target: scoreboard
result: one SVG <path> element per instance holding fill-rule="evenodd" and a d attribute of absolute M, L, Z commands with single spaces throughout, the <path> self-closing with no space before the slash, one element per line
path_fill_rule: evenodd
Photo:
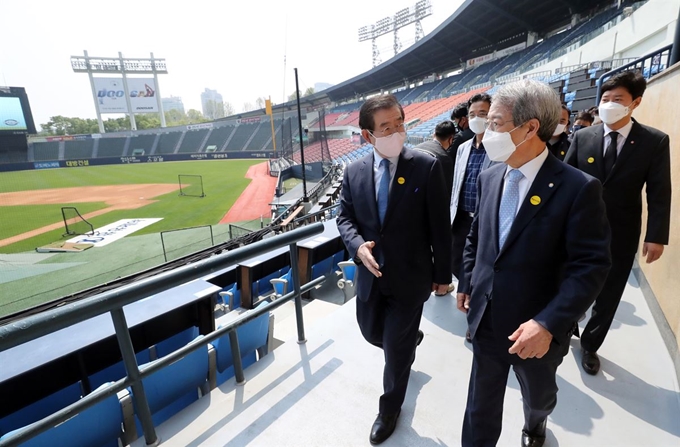
<path fill-rule="evenodd" d="M 35 134 L 36 130 L 29 103 L 27 95 L 24 88 L 18 87 L 0 87 L 0 135 L 16 135 Z"/>

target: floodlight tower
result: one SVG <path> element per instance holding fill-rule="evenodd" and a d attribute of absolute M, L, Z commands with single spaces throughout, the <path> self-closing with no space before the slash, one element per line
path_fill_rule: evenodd
<path fill-rule="evenodd" d="M 402 48 L 402 45 L 399 39 L 398 30 L 411 24 L 415 23 L 416 27 L 416 41 L 420 40 L 424 35 L 421 20 L 422 19 L 432 14 L 432 7 L 429 0 L 419 0 L 415 5 L 409 8 L 405 8 L 395 13 L 393 17 L 387 17 L 376 22 L 374 25 L 359 27 L 359 43 L 368 40 L 372 40 L 373 58 L 373 65 L 374 67 L 380 64 L 380 56 L 376 41 L 377 38 L 388 33 L 393 33 L 393 46 L 395 57 Z"/>
<path fill-rule="evenodd" d="M 394 45 L 393 43 L 394 55 L 396 56 L 402 47 L 400 40 L 399 42 L 398 31 L 399 29 L 405 26 L 409 23 L 409 8 L 404 8 L 396 13 L 394 16 L 393 26 L 394 34 Z"/>
<path fill-rule="evenodd" d="M 431 15 L 432 13 L 432 8 L 430 0 L 420 0 L 414 5 L 415 31 L 415 42 L 419 41 L 420 39 L 424 37 L 424 31 L 422 27 L 421 19 Z"/>

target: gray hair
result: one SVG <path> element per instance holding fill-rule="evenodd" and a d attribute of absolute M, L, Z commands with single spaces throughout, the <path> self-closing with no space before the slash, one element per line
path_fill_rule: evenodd
<path fill-rule="evenodd" d="M 532 80 L 523 80 L 517 82 L 504 85 L 493 95 L 494 105 L 504 108 L 512 113 L 513 121 L 516 126 L 522 125 L 531 119 L 537 119 L 541 125 L 536 135 L 541 141 L 546 142 L 550 139 L 561 117 L 561 104 L 557 93 L 546 84 Z"/>

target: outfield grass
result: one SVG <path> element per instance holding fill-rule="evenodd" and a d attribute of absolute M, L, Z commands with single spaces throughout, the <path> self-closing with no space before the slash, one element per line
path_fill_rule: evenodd
<path fill-rule="evenodd" d="M 149 234 L 140 236 L 135 234 L 102 247 L 92 248 L 80 253 L 65 253 L 52 255 L 32 266 L 15 265 L 15 267 L 32 270 L 35 275 L 11 281 L 2 282 L 2 276 L 12 274 L 12 266 L 0 264 L 0 317 L 78 292 L 95 286 L 157 266 L 165 262 L 160 234 Z M 201 250 L 211 246 L 210 231 L 204 227 L 168 233 L 164 234 L 167 260 L 172 260 Z M 212 225 L 213 236 L 215 245 L 229 240 L 228 224 Z M 238 222 L 238 226 L 255 230 L 261 228 L 258 220 Z M 59 265 L 68 267 L 51 273 L 37 274 L 41 267 Z M 270 223 L 268 218 L 264 224 Z"/>
<path fill-rule="evenodd" d="M 99 166 L 76 168 L 0 173 L 0 193 L 57 188 L 112 185 L 164 183 L 177 184 L 177 174 L 202 175 L 206 198 L 179 196 L 179 191 L 156 197 L 156 201 L 138 209 L 114 211 L 89 219 L 93 226 L 99 228 L 121 219 L 138 218 L 164 218 L 158 222 L 112 244 L 94 248 L 81 253 L 68 253 L 44 256 L 35 254 L 35 247 L 62 240 L 63 228 L 0 248 L 0 277 L 0 316 L 19 311 L 165 263 L 160 235 L 161 231 L 206 225 L 212 225 L 215 245 L 228 240 L 228 225 L 216 225 L 251 181 L 245 177 L 248 168 L 262 160 L 205 161 Z M 60 207 L 69 205 L 2 206 L 0 201 L 0 239 L 8 237 L 61 221 Z M 212 244 L 207 228 L 166 233 L 165 237 L 167 259 L 171 260 L 208 247 Z M 74 204 L 82 214 L 106 207 L 105 203 L 86 202 Z M 239 226 L 255 229 L 261 225 L 258 221 L 240 222 Z M 27 256 L 33 256 L 32 261 L 26 261 Z"/>
<path fill-rule="evenodd" d="M 115 165 L 12 172 L 0 174 L 0 193 L 42 189 L 87 186 L 164 183 L 177 184 L 177 174 L 202 175 L 206 198 L 181 196 L 176 192 L 156 197 L 158 201 L 138 209 L 114 211 L 90 219 L 93 227 L 98 228 L 121 219 L 132 218 L 164 218 L 157 223 L 139 231 L 136 235 L 148 234 L 168 230 L 195 226 L 216 224 L 231 207 L 250 181 L 244 177 L 249 167 L 263 160 L 211 160 L 203 161 L 152 163 L 122 165 Z M 64 230 L 60 229 L 0 248 L 0 253 L 17 253 L 34 250 L 36 247 L 60 240 Z M 55 208 L 36 207 L 36 213 L 29 220 L 41 221 L 41 225 L 28 224 L 25 231 L 60 221 L 60 214 L 56 205 Z M 9 226 L 0 223 L 0 239 L 17 234 L 16 229 L 10 230 Z M 99 204 L 84 203 L 75 205 L 79 211 L 93 207 L 99 207 Z M 5 215 L 5 211 L 15 207 L 2 207 L 0 202 L 0 215 Z"/>

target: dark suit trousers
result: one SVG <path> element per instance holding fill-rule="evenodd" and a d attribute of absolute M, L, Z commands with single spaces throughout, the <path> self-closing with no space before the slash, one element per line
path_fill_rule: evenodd
<path fill-rule="evenodd" d="M 602 290 L 598 296 L 593 307 L 591 317 L 586 326 L 581 337 L 581 344 L 582 348 L 588 351 L 595 352 L 600 348 L 603 343 L 612 323 L 631 271 L 635 257 L 635 252 L 631 253 L 617 253 L 612 242 L 612 266 Z"/>
<path fill-rule="evenodd" d="M 467 405 L 464 418 L 462 434 L 462 447 L 495 447 L 501 433 L 504 397 L 510 366 L 512 366 L 521 388 L 525 419 L 524 430 L 533 431 L 553 410 L 557 401 L 556 371 L 562 360 L 561 356 L 557 361 L 541 361 L 536 359 L 522 360 L 515 355 L 508 354 L 504 343 L 498 343 L 492 327 L 492 311 L 489 303 L 473 340 L 473 362 L 469 385 Z"/>
<path fill-rule="evenodd" d="M 458 280 L 461 275 L 461 271 L 463 254 L 466 242 L 472 223 L 473 219 L 468 212 L 462 211 L 459 207 L 452 224 L 452 273 Z"/>
<path fill-rule="evenodd" d="M 423 304 L 415 307 L 399 302 L 388 290 L 381 286 L 384 282 L 380 279 L 374 279 L 370 299 L 366 302 L 357 299 L 356 303 L 357 311 L 357 320 L 362 334 L 367 341 L 383 350 L 385 361 L 383 380 L 384 393 L 379 399 L 379 413 L 387 415 L 399 413 L 405 397 L 411 366 L 415 358 L 415 353 L 417 334 L 423 310 Z"/>

